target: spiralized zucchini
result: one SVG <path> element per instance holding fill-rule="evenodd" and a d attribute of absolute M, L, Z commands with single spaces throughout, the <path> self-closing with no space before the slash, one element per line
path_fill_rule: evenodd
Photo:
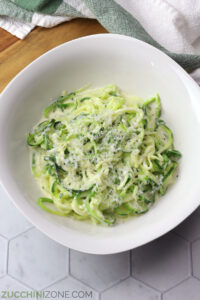
<path fill-rule="evenodd" d="M 138 98 L 124 95 L 114 84 L 103 88 L 90 90 L 82 89 L 61 96 L 44 110 L 44 116 L 40 123 L 34 127 L 33 132 L 27 135 L 27 144 L 32 147 L 32 171 L 47 196 L 38 199 L 38 204 L 47 212 L 62 216 L 73 216 L 81 220 L 92 220 L 98 223 L 112 225 L 121 216 L 134 216 L 146 213 L 158 197 L 165 194 L 168 188 L 174 181 L 176 175 L 177 161 L 181 156 L 180 152 L 174 149 L 172 132 L 160 118 L 161 112 L 160 98 L 158 94 L 145 102 Z"/>

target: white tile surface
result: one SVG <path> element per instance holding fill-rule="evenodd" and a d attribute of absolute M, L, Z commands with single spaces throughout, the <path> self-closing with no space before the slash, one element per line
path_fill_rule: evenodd
<path fill-rule="evenodd" d="M 29 289 L 17 281 L 13 279 L 8 276 L 5 277 L 1 279 L 0 280 L 0 299 L 6 298 L 10 300 L 22 299 L 22 297 L 26 296 L 25 300 L 32 300 L 36 299 L 34 296 L 34 292 L 30 289 Z M 27 292 L 29 292 L 32 294 L 27 294 Z M 20 293 L 22 293 L 21 296 L 20 298 Z M 4 292 L 6 293 L 4 296 Z"/>
<path fill-rule="evenodd" d="M 192 262 L 193 266 L 192 267 L 193 271 L 193 275 L 200 279 L 200 240 L 195 241 L 192 245 Z"/>
<path fill-rule="evenodd" d="M 13 204 L 3 189 L 0 184 L 0 208 L 1 206 L 0 213 L 0 234 L 8 238 L 11 238 L 33 226 L 22 216 L 22 215 Z"/>
<path fill-rule="evenodd" d="M 132 251 L 132 274 L 134 278 L 130 277 L 130 252 L 106 256 L 88 255 L 71 250 L 70 266 L 72 276 L 68 275 L 68 249 L 54 242 L 35 229 L 29 229 L 32 227 L 18 211 L 0 187 L 0 202 L 1 206 L 0 217 L 0 291 L 5 290 L 10 292 L 21 291 L 29 291 L 37 289 L 54 293 L 50 299 L 66 299 L 101 300 L 160 300 L 162 294 L 162 300 L 200 300 L 200 208 L 190 217 L 171 233 L 149 244 Z M 65 297 L 55 297 L 55 292 L 66 292 Z M 8 245 L 8 274 L 13 277 L 5 276 L 7 272 L 7 249 Z M 74 290 L 76 298 L 71 298 Z M 28 297 L 25 299 L 35 299 Z"/>
<path fill-rule="evenodd" d="M 159 300 L 160 298 L 160 294 L 154 290 L 137 281 L 132 278 L 129 278 L 124 281 L 119 284 L 118 284 L 102 293 L 102 295 L 101 300 L 151 300 Z"/>
<path fill-rule="evenodd" d="M 142 247 L 132 250 L 132 271 L 133 276 L 154 287 L 162 291 L 164 291 L 172 287 L 181 281 L 187 278 L 190 274 L 190 260 L 189 245 L 186 241 L 172 233 L 169 233 L 161 238 L 154 241 Z"/>
<path fill-rule="evenodd" d="M 83 299 L 97 300 L 98 298 L 98 293 L 93 290 L 82 283 L 78 281 L 73 278 L 68 277 L 51 286 L 45 289 L 52 292 L 51 297 L 56 300 L 60 300 L 59 296 L 58 291 L 66 298 L 71 299 L 75 298 L 76 300 Z"/>
<path fill-rule="evenodd" d="M 200 215 L 197 213 L 199 212 L 195 212 L 190 216 L 180 225 L 175 229 L 175 232 L 184 238 L 189 241 L 193 241 L 198 238 L 200 237 Z"/>
<path fill-rule="evenodd" d="M 7 262 L 7 244 L 8 244 L 6 240 L 2 237 L 0 237 L 0 277 L 1 277 L 6 274 Z"/>
<path fill-rule="evenodd" d="M 31 287 L 37 289 L 41 289 L 62 278 L 67 275 L 68 265 L 68 250 L 66 247 L 62 246 L 48 238 L 37 230 L 36 229 L 32 229 L 27 232 L 21 235 L 10 241 L 9 254 L 9 259 L 8 270 L 9 274 L 25 283 Z"/>
<path fill-rule="evenodd" d="M 193 278 L 189 278 L 180 284 L 163 295 L 163 300 L 199 300 L 200 298 L 200 283 L 197 279 Z"/>
<path fill-rule="evenodd" d="M 200 205 L 196 210 L 195 212 L 199 214 L 200 216 Z"/>
<path fill-rule="evenodd" d="M 82 253 L 76 251 L 70 250 L 70 267 L 71 273 L 74 277 L 99 290 L 102 290 L 129 276 L 129 252 L 119 253 L 121 254 L 107 255 L 93 255 Z"/>

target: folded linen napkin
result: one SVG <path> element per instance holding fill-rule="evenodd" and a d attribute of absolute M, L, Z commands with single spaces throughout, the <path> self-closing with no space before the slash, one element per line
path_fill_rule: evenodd
<path fill-rule="evenodd" d="M 6 30 L 20 38 L 24 38 L 36 25 L 46 27 L 51 27 L 76 17 L 95 18 L 110 32 L 128 35 L 144 41 L 160 49 L 177 61 L 183 67 L 190 71 L 200 67 L 200 2 L 196 0 L 145 0 L 141 1 L 135 0 L 41 0 L 0 0 L 0 26 Z M 197 80 L 200 78 L 199 72 L 197 71 L 193 74 Z"/>

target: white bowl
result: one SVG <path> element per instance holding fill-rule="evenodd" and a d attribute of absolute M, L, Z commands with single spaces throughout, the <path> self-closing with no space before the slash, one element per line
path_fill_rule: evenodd
<path fill-rule="evenodd" d="M 106 254 L 119 252 L 140 246 L 164 234 L 176 226 L 195 210 L 200 203 L 200 175 L 200 88 L 180 66 L 167 56 L 155 48 L 141 41 L 125 36 L 110 34 L 101 34 L 81 38 L 64 44 L 46 53 L 32 63 L 16 76 L 3 92 L 0 99 L 0 180 L 15 204 L 28 219 L 39 229 L 51 238 L 62 244 L 74 249 L 85 252 L 99 254 Z M 29 150 L 26 144 L 26 134 L 40 118 L 43 110 L 48 104 L 51 98 L 57 97 L 64 89 L 73 90 L 83 86 L 92 82 L 92 87 L 116 84 L 123 90 L 131 94 L 137 95 L 145 99 L 158 92 L 161 96 L 163 111 L 163 117 L 174 133 L 175 145 L 182 153 L 182 158 L 180 162 L 179 178 L 166 194 L 147 214 L 133 218 L 113 227 L 96 226 L 67 218 L 58 217 L 45 212 L 37 204 L 37 199 L 42 193 L 31 173 L 30 167 Z"/>

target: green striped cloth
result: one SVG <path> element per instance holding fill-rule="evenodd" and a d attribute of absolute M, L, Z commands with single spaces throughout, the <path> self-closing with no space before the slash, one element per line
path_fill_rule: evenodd
<path fill-rule="evenodd" d="M 6 29 L 6 26 L 1 26 L 1 22 L 5 23 L 11 18 L 19 21 L 40 25 L 40 21 L 42 17 L 46 17 L 51 18 L 46 21 L 52 22 L 50 20 L 54 17 L 57 23 L 56 24 L 75 17 L 83 17 L 96 18 L 109 32 L 122 34 L 130 36 L 146 42 L 156 47 L 164 52 L 178 62 L 181 66 L 190 71 L 200 67 L 200 55 L 188 54 L 179 54 L 168 51 L 151 37 L 141 25 L 129 12 L 113 0 L 64 0 L 11 0 L 0 0 L 0 14 L 2 18 L 0 22 L 0 26 Z M 29 25 L 33 28 L 35 25 Z M 77 4 L 78 9 L 75 8 Z"/>

